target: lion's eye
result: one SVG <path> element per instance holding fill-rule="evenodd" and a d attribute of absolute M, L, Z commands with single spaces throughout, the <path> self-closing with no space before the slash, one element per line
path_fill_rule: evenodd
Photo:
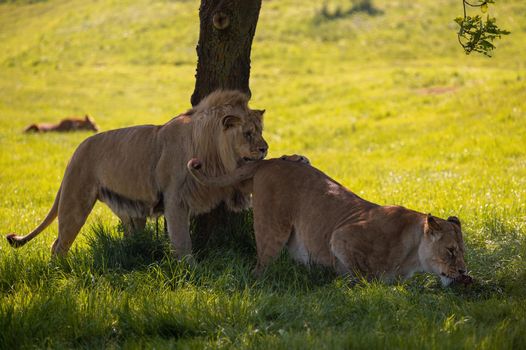
<path fill-rule="evenodd" d="M 248 139 L 251 139 L 253 137 L 253 133 L 250 131 L 246 131 L 248 132 L 244 132 L 244 137 Z"/>
<path fill-rule="evenodd" d="M 454 257 L 456 252 L 455 248 L 447 248 L 448 254 L 452 257 Z"/>

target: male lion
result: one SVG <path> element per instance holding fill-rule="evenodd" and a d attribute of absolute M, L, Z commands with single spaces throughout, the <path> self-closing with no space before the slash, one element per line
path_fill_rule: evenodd
<path fill-rule="evenodd" d="M 381 206 L 362 199 L 317 169 L 307 164 L 308 160 L 293 162 L 276 159 L 258 161 L 238 168 L 229 174 L 213 177 L 204 174 L 201 169 L 206 163 L 194 158 L 187 165 L 191 174 L 202 184 L 210 186 L 243 186 L 245 191 L 253 193 L 254 228 L 257 248 L 258 260 L 254 273 L 258 276 L 286 245 L 293 258 L 305 264 L 312 262 L 331 267 L 341 274 L 359 274 L 388 281 L 398 278 L 409 278 L 414 272 L 429 272 L 440 276 L 443 286 L 455 280 L 468 285 L 472 280 L 466 273 L 463 242 L 460 221 L 453 216 L 445 220 L 398 206 Z"/>
<path fill-rule="evenodd" d="M 43 123 L 33 124 L 27 127 L 23 132 L 51 132 L 49 131 L 63 132 L 78 131 L 85 130 L 98 132 L 98 127 L 95 123 L 94 119 L 87 115 L 83 118 L 67 118 L 62 120 L 57 124 Z"/>
<path fill-rule="evenodd" d="M 233 210 L 245 208 L 249 202 L 249 198 L 232 187 L 210 188 L 197 183 L 186 169 L 187 160 L 197 156 L 207 162 L 204 171 L 208 176 L 217 176 L 232 171 L 243 163 L 264 158 L 269 148 L 262 136 L 262 120 L 264 111 L 252 110 L 248 107 L 248 96 L 238 91 L 215 91 L 192 109 L 162 125 L 143 125 L 104 132 L 88 138 L 77 148 L 70 161 L 52 207 L 46 218 L 34 231 L 23 237 L 12 234 L 7 236 L 9 243 L 15 247 L 23 245 L 44 230 L 57 216 L 59 220 L 58 236 L 53 245 L 51 253 L 63 255 L 67 252 L 97 200 L 104 201 L 124 223 L 125 233 L 129 234 L 132 230 L 144 228 L 147 217 L 164 213 L 174 254 L 179 258 L 192 254 L 188 223 L 190 215 L 208 212 L 223 201 Z"/>

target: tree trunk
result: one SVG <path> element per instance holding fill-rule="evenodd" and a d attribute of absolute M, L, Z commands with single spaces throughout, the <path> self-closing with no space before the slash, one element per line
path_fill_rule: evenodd
<path fill-rule="evenodd" d="M 262 0 L 202 0 L 200 8 L 200 34 L 197 49 L 198 58 L 195 89 L 190 102 L 195 106 L 203 98 L 211 92 L 219 88 L 236 89 L 250 94 L 249 83 L 251 46 L 255 32 Z"/>
<path fill-rule="evenodd" d="M 251 45 L 255 32 L 261 5 L 261 0 L 202 0 L 199 12 L 200 20 L 200 34 L 197 49 L 198 61 L 197 65 L 195 89 L 191 98 L 191 102 L 193 106 L 197 105 L 203 98 L 216 89 L 236 89 L 251 95 L 249 87 Z M 228 226 L 240 226 L 235 224 L 245 220 L 246 215 L 228 212 L 223 204 L 209 214 L 199 216 L 194 223 L 194 246 L 198 249 L 203 247 L 213 232 L 220 231 L 228 235 Z"/>

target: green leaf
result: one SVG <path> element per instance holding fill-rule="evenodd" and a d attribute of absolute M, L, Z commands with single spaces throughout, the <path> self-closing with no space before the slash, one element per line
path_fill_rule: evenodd
<path fill-rule="evenodd" d="M 481 53 L 487 56 L 490 56 L 491 51 L 495 49 L 493 42 L 496 39 L 500 39 L 502 35 L 507 35 L 511 32 L 499 28 L 496 23 L 496 19 L 491 17 L 487 13 L 485 20 L 479 15 L 473 16 L 464 15 L 464 17 L 459 17 L 455 18 L 455 22 L 459 25 L 458 38 L 460 44 L 463 48 L 466 54 L 470 54 L 473 51 Z M 466 4 L 475 7 L 480 6 L 482 14 L 488 11 L 488 3 L 494 3 L 494 0 L 481 1 L 477 4 L 472 5 L 463 0 L 464 12 L 466 14 Z"/>

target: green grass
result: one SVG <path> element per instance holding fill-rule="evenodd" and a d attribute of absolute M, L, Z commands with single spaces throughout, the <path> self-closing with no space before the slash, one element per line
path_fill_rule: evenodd
<path fill-rule="evenodd" d="M 104 205 L 97 205 L 67 260 L 50 260 L 50 247 L 57 234 L 56 223 L 22 249 L 14 250 L 0 239 L 0 348 L 284 348 L 328 348 L 479 349 L 526 348 L 526 4 L 521 0 L 500 1 L 489 9 L 512 34 L 498 42 L 493 59 L 464 55 L 456 40 L 454 18 L 462 13 L 460 1 L 373 1 L 384 13 L 376 17 L 359 14 L 333 20 L 322 20 L 319 1 L 279 0 L 264 1 L 252 52 L 252 107 L 266 109 L 265 133 L 271 156 L 294 153 L 307 154 L 312 163 L 365 198 L 383 204 L 397 204 L 441 216 L 458 215 L 463 222 L 468 268 L 477 281 L 472 287 L 443 289 L 435 277 L 422 274 L 404 283 L 391 285 L 363 282 L 354 286 L 321 268 L 305 269 L 283 254 L 260 281 L 250 277 L 256 258 L 250 228 L 242 225 L 220 228 L 210 243 L 195 252 L 199 263 L 192 268 L 169 257 L 166 238 L 155 232 L 153 221 L 144 235 L 124 240 L 116 219 Z M 0 233 L 26 233 L 35 227 L 49 210 L 70 155 L 88 133 L 57 135 L 25 135 L 20 132 L 30 123 L 56 121 L 70 115 L 91 114 L 103 130 L 143 123 L 162 123 L 188 108 L 194 84 L 199 1 L 138 1 L 38 1 L 0 2 Z M 330 0 L 329 6 L 350 6 L 348 1 Z"/>

